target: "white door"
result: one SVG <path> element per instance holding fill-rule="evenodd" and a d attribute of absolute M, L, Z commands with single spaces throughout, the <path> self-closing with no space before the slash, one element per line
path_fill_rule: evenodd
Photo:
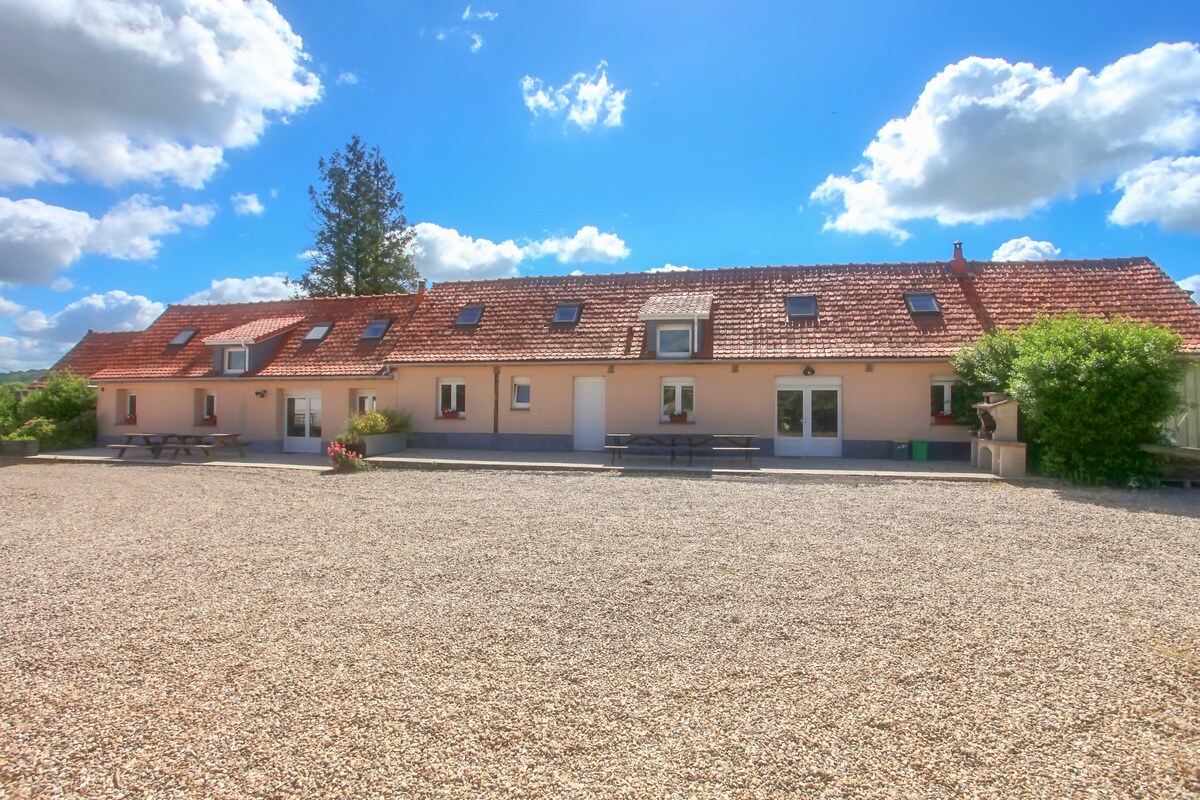
<path fill-rule="evenodd" d="M 319 394 L 288 394 L 285 401 L 284 436 L 284 452 L 306 452 L 317 453 L 321 452 L 321 441 L 322 429 L 321 398 Z"/>
<path fill-rule="evenodd" d="M 573 430 L 574 441 L 573 446 L 575 450 L 602 450 L 605 443 L 605 379 L 601 377 L 576 377 L 574 384 Z"/>
<path fill-rule="evenodd" d="M 841 408 L 841 379 L 822 379 L 778 378 L 776 382 L 775 395 L 775 456 L 815 456 L 840 457 L 842 449 Z"/>

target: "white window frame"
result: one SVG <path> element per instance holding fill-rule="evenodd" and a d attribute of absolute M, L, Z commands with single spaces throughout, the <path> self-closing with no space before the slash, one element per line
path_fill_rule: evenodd
<path fill-rule="evenodd" d="M 443 416 L 443 409 L 448 407 L 442 405 L 443 387 L 451 386 L 450 397 L 451 404 L 448 408 L 453 411 L 458 411 L 458 418 L 465 418 L 465 408 L 458 408 L 458 387 L 462 386 L 463 400 L 464 406 L 466 401 L 466 383 L 465 379 L 457 378 L 452 379 L 439 379 L 437 383 L 436 408 L 436 413 L 439 418 Z"/>
<path fill-rule="evenodd" d="M 943 413 L 947 415 L 952 414 L 952 400 L 953 386 L 958 380 L 954 378 L 940 377 L 935 376 L 931 381 L 931 386 L 942 386 L 944 390 L 943 395 Z"/>
<path fill-rule="evenodd" d="M 132 417 L 136 419 L 137 413 L 137 395 L 133 392 L 127 392 L 125 400 L 125 419 Z"/>
<path fill-rule="evenodd" d="M 694 350 L 695 344 L 695 333 L 693 324 L 683 323 L 673 323 L 667 324 L 659 323 L 656 328 L 655 334 L 656 354 L 658 358 L 690 358 Z M 688 347 L 686 352 L 674 351 L 664 353 L 662 349 L 662 335 L 663 331 L 683 331 L 687 333 L 688 341 Z"/>
<path fill-rule="evenodd" d="M 223 356 L 224 372 L 227 374 L 240 374 L 245 372 L 248 365 L 248 349 L 243 347 L 231 347 L 225 349 Z M 235 369 L 230 367 L 230 356 L 234 353 L 239 353 L 243 353 L 243 365 L 241 369 Z"/>
<path fill-rule="evenodd" d="M 688 422 L 694 422 L 696 418 L 696 394 L 695 379 L 687 377 L 665 377 L 661 379 L 658 400 L 658 406 L 660 410 L 660 422 L 670 422 L 669 415 L 665 410 L 664 396 L 666 388 L 671 387 L 675 388 L 675 400 L 673 413 L 677 414 L 681 413 L 682 407 L 683 387 L 690 387 L 692 391 L 692 408 L 688 414 Z"/>
<path fill-rule="evenodd" d="M 525 377 L 515 377 L 512 379 L 511 400 L 511 409 L 529 409 L 531 406 L 531 383 L 529 378 Z M 519 401 L 517 396 L 519 387 L 524 387 L 529 390 L 528 399 L 523 402 Z"/>
<path fill-rule="evenodd" d="M 377 398 L 377 393 L 374 391 L 360 391 L 356 393 L 355 404 L 356 413 L 361 414 L 376 411 L 378 407 Z"/>
<path fill-rule="evenodd" d="M 215 394 L 211 393 L 205 393 L 203 401 L 201 417 L 204 418 L 212 418 L 216 417 L 215 407 L 216 403 Z"/>

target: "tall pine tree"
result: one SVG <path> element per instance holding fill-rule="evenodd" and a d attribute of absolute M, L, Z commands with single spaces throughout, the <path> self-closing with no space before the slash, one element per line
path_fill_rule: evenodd
<path fill-rule="evenodd" d="M 308 296 L 330 296 L 380 294 L 414 290 L 420 279 L 410 251 L 416 233 L 407 224 L 403 211 L 403 196 L 396 188 L 395 178 L 377 146 L 368 150 L 356 134 L 343 151 L 335 150 L 328 160 L 319 159 L 322 188 L 308 187 L 317 226 L 311 257 L 311 266 L 298 284 Z"/>

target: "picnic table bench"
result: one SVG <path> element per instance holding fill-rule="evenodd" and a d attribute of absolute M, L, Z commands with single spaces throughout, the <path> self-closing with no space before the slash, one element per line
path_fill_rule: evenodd
<path fill-rule="evenodd" d="M 110 444 L 105 447 L 119 451 L 117 457 L 123 459 L 128 450 L 147 450 L 157 460 L 164 451 L 170 451 L 171 458 L 178 458 L 180 453 L 191 455 L 193 450 L 197 450 L 207 459 L 211 459 L 215 451 L 226 449 L 233 450 L 242 458 L 246 457 L 245 446 L 250 443 L 241 441 L 239 433 L 225 433 L 193 434 L 133 432 L 125 434 L 125 442 L 121 444 Z"/>
<path fill-rule="evenodd" d="M 762 449 L 755 445 L 756 434 L 702 434 L 663 432 L 638 434 L 626 433 L 607 433 L 604 449 L 612 454 L 612 464 L 616 464 L 617 459 L 633 452 L 651 455 L 666 453 L 672 465 L 680 452 L 687 452 L 689 465 L 693 464 L 695 455 L 744 455 L 748 465 L 752 463 L 752 455 Z"/>

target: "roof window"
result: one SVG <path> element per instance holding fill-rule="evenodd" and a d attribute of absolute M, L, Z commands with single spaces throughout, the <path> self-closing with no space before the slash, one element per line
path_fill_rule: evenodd
<path fill-rule="evenodd" d="M 186 344 L 198 332 L 199 328 L 184 328 L 178 332 L 174 338 L 168 343 L 171 345 L 175 345 L 177 346 Z"/>
<path fill-rule="evenodd" d="M 362 337 L 364 339 L 378 339 L 382 337 L 389 328 L 391 319 L 381 319 L 370 321 L 364 330 Z"/>
<path fill-rule="evenodd" d="M 303 337 L 303 341 L 307 342 L 312 341 L 321 341 L 328 333 L 332 326 L 332 322 L 323 322 L 314 324 L 307 334 Z M 376 337 L 368 337 L 364 332 L 364 338 L 378 338 Z"/>
<path fill-rule="evenodd" d="M 905 294 L 905 299 L 910 313 L 940 313 L 941 310 L 936 300 L 935 295 L 931 292 L 913 292 Z"/>
<path fill-rule="evenodd" d="M 816 296 L 806 295 L 804 296 L 788 296 L 786 299 L 786 308 L 789 318 L 808 318 L 817 316 L 817 301 Z"/>
<path fill-rule="evenodd" d="M 465 305 L 461 310 L 456 320 L 455 324 L 459 326 L 469 326 L 478 324 L 484 310 L 484 306 L 480 304 Z"/>
<path fill-rule="evenodd" d="M 552 322 L 558 324 L 572 324 L 579 321 L 581 309 L 581 303 L 575 302 L 573 303 L 561 303 L 556 306 Z"/>

